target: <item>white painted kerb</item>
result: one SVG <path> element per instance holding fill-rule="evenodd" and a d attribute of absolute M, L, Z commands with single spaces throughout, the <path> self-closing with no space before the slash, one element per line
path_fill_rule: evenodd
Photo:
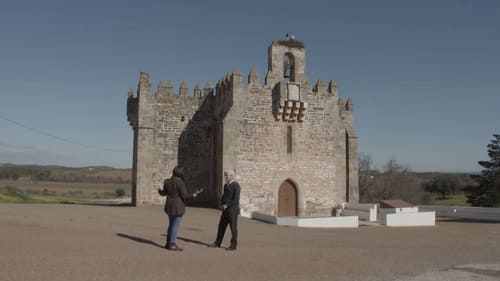
<path fill-rule="evenodd" d="M 302 227 L 323 228 L 347 228 L 358 227 L 359 225 L 357 216 L 331 217 L 314 217 L 310 218 L 290 217 L 277 217 L 269 215 L 256 212 L 252 212 L 252 218 L 258 220 L 274 224 L 292 226 Z"/>

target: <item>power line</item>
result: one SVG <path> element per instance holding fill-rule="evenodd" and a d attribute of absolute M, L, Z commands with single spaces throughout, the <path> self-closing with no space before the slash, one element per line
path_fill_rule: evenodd
<path fill-rule="evenodd" d="M 81 146 L 90 149 L 105 151 L 116 152 L 129 152 L 125 150 L 114 149 L 110 148 L 104 148 L 86 144 L 78 142 L 49 133 L 39 129 L 35 128 L 29 126 L 8 118 L 4 116 L 0 115 L 0 119 L 7 121 L 25 129 L 35 132 L 42 135 L 46 136 L 68 143 Z"/>

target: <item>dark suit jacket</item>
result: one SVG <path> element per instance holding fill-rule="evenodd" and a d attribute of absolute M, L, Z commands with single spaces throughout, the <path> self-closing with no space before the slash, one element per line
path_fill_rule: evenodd
<path fill-rule="evenodd" d="M 239 211 L 240 188 L 240 185 L 235 181 L 234 181 L 229 184 L 225 183 L 221 203 L 221 205 L 226 205 L 228 211 Z"/>
<path fill-rule="evenodd" d="M 160 190 L 160 195 L 167 196 L 167 198 L 164 209 L 167 214 L 171 216 L 182 216 L 185 212 L 185 203 L 187 196 L 187 190 L 185 184 L 180 177 L 173 176 L 172 177 L 164 181 L 163 190 Z"/>

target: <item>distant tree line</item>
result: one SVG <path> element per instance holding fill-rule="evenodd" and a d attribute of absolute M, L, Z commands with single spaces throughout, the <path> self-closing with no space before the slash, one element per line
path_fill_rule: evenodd
<path fill-rule="evenodd" d="M 372 166 L 373 162 L 371 156 L 366 154 L 360 154 L 359 159 L 359 188 L 360 202 L 365 203 L 371 203 L 389 199 L 401 199 L 414 204 L 430 203 L 431 198 L 427 192 L 422 189 L 423 180 L 418 177 L 416 173 L 412 172 L 410 168 L 400 164 L 394 159 L 388 160 L 381 171 L 376 169 Z"/>
<path fill-rule="evenodd" d="M 479 161 L 478 163 L 483 169 L 480 174 L 454 173 L 420 173 L 412 172 L 409 167 L 399 164 L 396 160 L 392 159 L 388 160 L 381 171 L 374 168 L 371 156 L 367 154 L 360 153 L 359 158 L 359 188 L 360 202 L 367 202 L 371 203 L 387 199 L 401 199 L 414 204 L 432 204 L 436 196 L 440 199 L 444 199 L 452 195 L 460 193 L 465 194 L 468 203 L 473 206 L 492 207 L 500 207 L 500 134 L 493 134 L 494 138 L 488 146 L 489 161 Z"/>
<path fill-rule="evenodd" d="M 0 166 L 0 179 L 8 179 L 12 180 L 27 179 L 36 180 L 38 181 L 49 180 L 51 175 L 51 171 L 47 169 L 35 168 L 20 166 Z"/>
<path fill-rule="evenodd" d="M 93 175 L 89 170 L 81 169 L 69 169 L 65 170 L 60 168 L 56 169 L 48 168 L 44 166 L 32 166 L 10 165 L 0 165 L 0 179 L 15 180 L 49 181 L 60 182 L 75 182 L 98 183 L 106 184 L 109 183 L 130 183 L 132 180 L 118 176 L 113 176 Z"/>
<path fill-rule="evenodd" d="M 462 193 L 465 186 L 472 186 L 476 183 L 471 179 L 471 175 L 466 173 L 441 173 L 437 172 L 421 173 L 412 171 L 410 167 L 400 164 L 394 159 L 389 159 L 381 170 L 375 169 L 372 165 L 372 160 L 370 155 L 364 154 L 360 154 L 359 159 L 359 188 L 360 202 L 373 203 L 381 200 L 394 199 L 400 199 L 413 204 L 433 204 L 436 198 L 441 199 L 447 198 L 451 195 Z"/>

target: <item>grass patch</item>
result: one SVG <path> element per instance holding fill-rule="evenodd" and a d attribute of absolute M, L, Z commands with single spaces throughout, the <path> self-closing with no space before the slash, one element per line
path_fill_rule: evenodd
<path fill-rule="evenodd" d="M 21 197 L 13 195 L 4 194 L 0 193 L 0 203 L 19 203 L 48 204 L 91 204 L 100 205 L 98 204 L 107 205 L 111 204 L 122 205 L 128 203 L 118 202 L 114 203 L 109 200 L 102 199 L 82 198 L 73 197 L 55 196 L 42 196 L 36 195 Z"/>
<path fill-rule="evenodd" d="M 59 202 L 61 201 L 56 198 L 47 197 L 43 197 L 27 195 L 21 196 L 9 194 L 1 194 L 0 192 L 0 203 L 61 203 Z"/>
<path fill-rule="evenodd" d="M 456 195 L 451 195 L 445 198 L 446 199 L 437 198 L 435 199 L 434 204 L 434 205 L 447 206 L 470 206 L 470 204 L 466 203 L 466 199 L 465 194 L 454 194 Z"/>

